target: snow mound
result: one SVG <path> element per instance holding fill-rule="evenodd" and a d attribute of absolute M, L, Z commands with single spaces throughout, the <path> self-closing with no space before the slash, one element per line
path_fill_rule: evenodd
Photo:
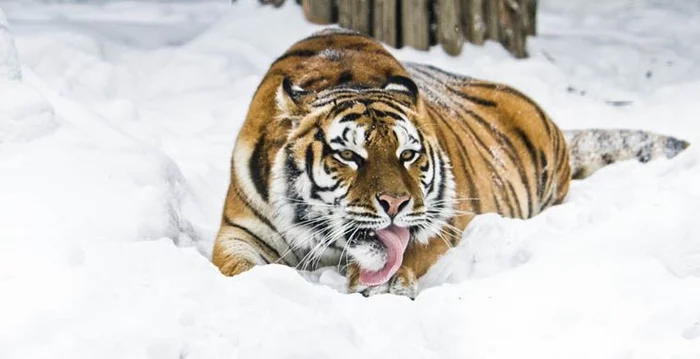
<path fill-rule="evenodd" d="M 0 81 L 5 80 L 16 80 L 20 78 L 19 62 L 17 56 L 17 54 L 12 36 L 10 35 L 9 26 L 5 14 L 0 7 Z"/>
<path fill-rule="evenodd" d="M 12 99 L 0 101 L 0 144 L 15 143 L 29 141 L 40 137 L 52 132 L 58 126 L 55 120 L 52 106 L 37 91 L 17 80 L 12 80 L 8 81 L 0 81 L 0 98 L 7 99 Z"/>

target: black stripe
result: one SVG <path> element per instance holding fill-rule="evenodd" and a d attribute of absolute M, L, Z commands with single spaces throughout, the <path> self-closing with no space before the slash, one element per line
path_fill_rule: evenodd
<path fill-rule="evenodd" d="M 405 107 L 411 107 L 408 103 L 401 101 L 391 97 L 385 96 L 376 96 L 373 98 L 373 102 L 380 103 L 384 105 L 405 116 L 407 116 L 406 115 L 403 109 L 396 105 L 397 102 Z"/>
<path fill-rule="evenodd" d="M 248 201 L 244 194 L 239 191 L 241 190 L 236 187 L 236 192 L 238 196 L 248 208 L 252 211 L 254 215 L 275 232 L 277 232 L 277 230 L 275 226 L 271 223 L 269 219 L 264 216 Z"/>
<path fill-rule="evenodd" d="M 503 210 L 502 206 L 496 191 L 494 191 L 493 194 L 493 199 L 492 199 L 496 206 L 497 212 L 497 213 L 502 214 L 504 213 Z"/>
<path fill-rule="evenodd" d="M 537 150 L 533 144 L 530 140 L 529 136 L 520 128 L 515 128 L 514 131 L 515 135 L 517 135 L 520 141 L 524 144 L 526 149 L 534 168 L 535 192 L 538 202 L 541 198 L 541 192 L 540 187 L 544 184 L 537 183 L 540 177 L 538 175 L 540 168 L 537 154 Z M 533 203 L 535 200 L 535 198 L 531 198 L 528 205 L 529 212 L 529 216 L 534 215 L 533 210 Z M 525 181 L 526 189 L 531 193 L 531 189 L 529 185 L 529 180 Z"/>
<path fill-rule="evenodd" d="M 427 148 L 429 149 L 428 154 L 429 152 L 428 158 L 426 171 L 428 170 L 431 164 L 431 160 L 433 162 L 432 167 L 433 165 L 433 169 L 431 178 L 427 187 L 426 193 L 426 197 L 434 191 L 435 185 L 434 187 L 437 174 L 437 161 L 435 157 L 435 153 L 431 145 Z"/>
<path fill-rule="evenodd" d="M 429 68 L 433 71 L 452 77 L 456 80 L 459 80 L 463 82 L 468 82 L 472 80 L 473 80 L 473 78 L 468 76 L 458 74 L 446 71 L 440 68 L 436 67 L 432 65 L 422 65 L 418 64 L 418 66 L 423 67 Z"/>
<path fill-rule="evenodd" d="M 313 172 L 314 161 L 313 146 L 315 142 L 320 142 L 323 147 L 323 156 L 332 151 L 332 150 L 325 141 L 325 136 L 320 128 L 316 128 L 317 132 L 315 135 L 314 141 L 307 146 L 305 157 L 306 163 L 306 171 L 312 186 L 310 196 L 314 199 L 321 199 L 317 192 L 326 191 L 335 191 L 341 184 L 338 180 L 333 186 L 327 187 L 319 186 L 315 180 Z"/>
<path fill-rule="evenodd" d="M 404 118 L 397 114 L 391 112 L 387 112 L 373 109 L 372 111 L 376 116 L 381 117 L 390 117 L 397 121 L 404 122 L 405 122 Z"/>
<path fill-rule="evenodd" d="M 269 195 L 267 182 L 270 166 L 267 160 L 267 156 L 265 152 L 265 139 L 266 135 L 264 131 L 260 136 L 256 144 L 249 160 L 249 170 L 251 177 L 251 179 L 258 193 L 266 203 L 267 201 L 268 203 Z"/>
<path fill-rule="evenodd" d="M 499 187 L 494 189 L 494 191 L 503 191 L 504 189 L 502 184 L 506 181 L 492 163 L 493 155 L 489 149 L 489 148 L 476 133 L 469 123 L 466 119 L 460 119 L 463 121 L 458 121 L 459 126 L 463 129 L 466 129 L 466 134 L 471 137 L 474 142 L 478 144 L 476 154 L 478 154 L 492 175 L 496 177 L 497 181 L 491 181 L 492 187 Z M 494 204 L 498 207 L 497 203 Z"/>
<path fill-rule="evenodd" d="M 522 211 L 522 207 L 519 196 L 517 194 L 511 182 L 507 180 L 507 186 L 508 190 L 510 190 L 512 194 L 512 198 L 514 199 L 518 215 L 518 218 L 526 218 L 523 213 Z"/>
<path fill-rule="evenodd" d="M 543 209 L 548 207 L 551 205 L 554 198 L 554 192 L 551 192 L 547 198 L 543 203 L 542 207 Z"/>
<path fill-rule="evenodd" d="M 502 183 L 500 185 L 502 191 L 502 195 L 504 196 L 505 203 L 508 209 L 508 215 L 513 218 L 516 218 L 516 213 L 513 201 L 510 199 L 517 196 L 513 193 L 512 197 L 507 186 Z M 518 206 L 518 218 L 522 218 L 522 212 Z M 516 197 L 516 203 L 520 203 L 519 202 Z M 511 182 L 506 182 L 509 184 Z M 511 188 L 512 190 L 512 185 Z"/>
<path fill-rule="evenodd" d="M 335 105 L 334 106 L 330 112 L 329 110 L 328 117 L 334 117 L 336 116 L 343 111 L 347 110 L 351 108 L 357 104 L 357 102 L 355 101 L 348 101 Z"/>
<path fill-rule="evenodd" d="M 347 142 L 350 142 L 350 140 L 347 135 L 350 131 L 350 129 L 351 128 L 347 127 L 343 130 L 342 137 L 342 139 Z"/>
<path fill-rule="evenodd" d="M 463 99 L 483 106 L 492 107 L 496 107 L 496 103 L 492 101 L 475 97 L 473 96 L 468 95 L 463 92 L 446 85 L 446 88 L 450 91 Z"/>
<path fill-rule="evenodd" d="M 437 83 L 443 84 L 449 91 L 466 100 L 483 106 L 491 107 L 495 107 L 497 104 L 493 101 L 472 96 L 468 95 L 462 91 L 456 89 L 446 84 L 443 80 L 438 78 L 432 74 L 419 67 L 414 67 L 415 70 L 435 81 Z M 447 72 L 440 70 L 437 71 L 452 77 L 459 77 L 459 75 Z M 434 72 L 438 68 L 433 68 Z"/>
<path fill-rule="evenodd" d="M 395 105 L 397 103 L 409 108 L 412 106 L 409 102 L 403 101 L 389 95 L 386 91 L 369 89 L 364 89 L 360 92 L 350 91 L 335 91 L 318 98 L 311 103 L 311 107 L 322 107 L 335 102 L 346 102 L 342 100 L 350 99 L 350 103 L 371 97 L 369 101 L 365 100 L 366 103 L 377 102 L 381 102 L 398 111 L 402 111 Z"/>
<path fill-rule="evenodd" d="M 477 174 L 471 161 L 465 153 L 466 151 L 464 146 L 459 146 L 457 153 L 458 152 L 462 165 L 465 170 L 469 169 L 472 171 L 467 173 L 473 176 Z M 443 122 L 450 130 L 450 132 L 454 138 L 456 143 L 462 143 L 457 136 L 455 129 L 435 110 L 429 106 L 426 108 L 433 113 L 433 115 Z M 479 198 L 479 194 L 474 182 L 467 178 L 466 181 L 470 191 L 470 197 Z M 478 201 L 474 201 L 477 203 L 471 202 L 471 204 L 474 208 L 474 212 L 481 213 L 481 203 Z M 445 135 L 440 126 L 436 126 L 437 131 L 439 132 L 441 137 L 445 138 Z M 441 168 L 441 174 L 444 169 L 445 168 Z"/>
<path fill-rule="evenodd" d="M 317 129 L 318 125 L 323 120 L 318 120 L 314 125 L 310 125 L 302 132 L 298 134 L 297 134 L 292 138 L 287 141 L 289 143 L 304 137 L 310 134 L 308 133 Z"/>
<path fill-rule="evenodd" d="M 268 256 L 271 252 L 273 254 L 274 260 L 276 260 L 281 257 L 280 253 L 247 228 L 243 226 L 233 223 L 229 217 L 225 215 L 224 220 L 227 225 L 238 229 L 243 231 L 254 239 L 257 243 L 262 245 L 263 249 L 268 252 Z M 271 263 L 265 257 L 261 255 L 266 262 Z"/>
<path fill-rule="evenodd" d="M 343 144 L 344 146 L 346 142 L 339 136 L 340 137 L 336 137 L 330 140 L 330 143 L 336 143 L 342 146 Z"/>
<path fill-rule="evenodd" d="M 555 134 L 556 139 L 554 141 L 557 146 L 559 150 L 557 152 L 558 154 L 556 167 L 555 172 L 558 174 L 563 171 L 564 166 L 570 166 L 569 162 L 564 160 L 569 154 L 569 149 L 568 145 L 562 137 L 564 135 L 560 131 L 556 131 Z M 564 146 L 560 146 L 560 142 L 564 144 Z"/>
<path fill-rule="evenodd" d="M 552 186 L 554 182 L 555 178 L 556 170 L 557 164 L 556 166 L 557 161 L 560 161 L 562 148 L 560 148 L 560 131 L 554 131 L 552 141 L 553 146 L 552 155 L 552 160 L 555 168 L 549 169 L 549 173 L 547 185 L 545 188 L 545 192 L 548 193 L 552 190 Z M 563 149 L 568 155 L 568 151 L 566 145 L 566 143 Z M 549 162 L 546 163 L 549 165 Z"/>
<path fill-rule="evenodd" d="M 293 223 L 297 224 L 304 220 L 309 213 L 310 207 L 296 191 L 293 185 L 303 172 L 296 166 L 294 157 L 290 143 L 285 149 L 285 153 L 286 157 L 285 162 L 285 179 L 288 184 L 285 191 L 286 195 L 289 199 L 290 203 L 293 203 L 294 215 Z"/>
<path fill-rule="evenodd" d="M 544 196 L 550 185 L 549 177 L 549 173 L 548 162 L 545 155 L 544 151 L 539 151 L 540 156 L 539 161 L 541 166 L 539 176 L 540 176 L 540 180 L 538 184 L 538 191 L 540 194 L 538 200 L 542 201 Z"/>
<path fill-rule="evenodd" d="M 347 71 L 348 70 L 341 72 L 341 74 L 339 75 L 338 82 L 336 83 L 341 84 L 351 82 L 353 79 L 353 74 L 351 71 Z"/>
<path fill-rule="evenodd" d="M 302 50 L 297 50 L 289 52 L 286 53 L 276 59 L 272 64 L 273 65 L 274 65 L 279 62 L 288 58 L 295 57 L 299 57 L 306 58 L 314 56 L 318 53 L 317 52 L 313 50 L 308 50 L 300 49 Z"/>
<path fill-rule="evenodd" d="M 343 117 L 339 122 L 339 123 L 350 122 L 354 121 L 361 117 L 363 115 L 356 113 L 352 113 L 344 116 Z"/>
<path fill-rule="evenodd" d="M 275 232 L 279 233 L 278 232 L 275 226 L 264 216 L 250 203 L 245 195 L 241 191 L 239 187 L 232 184 L 229 188 L 233 188 L 236 194 L 247 207 L 252 211 L 254 215 Z M 232 171 L 232 181 L 234 180 L 238 183 L 236 171 Z M 232 166 L 230 167 L 235 168 L 233 160 L 231 161 Z"/>
<path fill-rule="evenodd" d="M 540 106 L 531 99 L 520 92 L 510 87 L 502 85 L 489 83 L 468 83 L 468 86 L 473 87 L 479 87 L 491 89 L 508 93 L 516 96 L 525 101 L 529 104 L 535 108 L 544 126 L 548 136 L 551 136 L 551 130 L 549 124 L 549 120 L 540 107 Z"/>
<path fill-rule="evenodd" d="M 300 84 L 299 85 L 300 87 L 304 89 L 308 88 L 317 83 L 326 79 L 326 78 L 322 76 L 320 77 L 314 77 L 306 80 Z"/>
<path fill-rule="evenodd" d="M 440 166 L 441 181 L 438 187 L 438 191 L 436 195 L 437 201 L 440 201 L 438 208 L 444 208 L 445 205 L 444 200 L 444 196 L 446 188 L 446 168 L 444 160 L 441 156 L 438 156 L 438 159 Z"/>
<path fill-rule="evenodd" d="M 432 160 L 431 155 L 432 157 L 432 147 L 428 146 L 427 149 L 428 149 L 427 154 L 426 151 L 426 147 L 423 147 L 422 145 L 422 150 L 423 154 L 426 154 L 428 155 L 427 159 L 428 159 L 425 164 L 425 165 L 419 167 L 419 170 L 422 172 L 427 172 L 430 168 L 430 160 Z"/>

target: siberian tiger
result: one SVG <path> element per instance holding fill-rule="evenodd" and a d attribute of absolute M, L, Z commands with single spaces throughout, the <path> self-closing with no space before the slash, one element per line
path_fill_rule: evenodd
<path fill-rule="evenodd" d="M 687 142 L 641 131 L 609 130 L 562 132 L 535 102 L 511 87 L 456 75 L 431 66 L 399 62 L 374 39 L 355 33 L 339 30 L 326 30 L 300 41 L 275 60 L 256 91 L 233 151 L 230 182 L 220 229 L 214 245 L 212 261 L 224 275 L 236 275 L 260 264 L 278 263 L 305 269 L 328 265 L 343 266 L 350 292 L 361 292 L 366 295 L 388 292 L 413 297 L 417 294 L 417 281 L 448 249 L 458 243 L 465 228 L 477 214 L 493 212 L 509 217 L 526 219 L 563 200 L 572 178 L 583 178 L 599 168 L 616 161 L 635 158 L 643 162 L 660 156 L 673 157 L 688 146 Z"/>

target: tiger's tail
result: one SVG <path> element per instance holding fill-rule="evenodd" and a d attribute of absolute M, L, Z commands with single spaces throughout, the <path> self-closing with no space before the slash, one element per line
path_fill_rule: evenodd
<path fill-rule="evenodd" d="M 690 144 L 683 140 L 672 137 L 639 130 L 619 130 L 588 129 L 584 130 L 577 130 L 563 131 L 569 150 L 572 179 L 581 179 L 589 176 L 599 169 L 607 165 L 624 160 L 635 159 L 643 163 L 661 157 L 672 158 L 687 148 Z"/>

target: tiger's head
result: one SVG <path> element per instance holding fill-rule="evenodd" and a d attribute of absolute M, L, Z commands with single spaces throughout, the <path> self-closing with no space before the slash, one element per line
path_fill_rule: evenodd
<path fill-rule="evenodd" d="M 394 76 L 381 87 L 367 88 L 342 86 L 313 93 L 293 85 L 289 79 L 284 79 L 277 92 L 280 120 L 291 121 L 292 125 L 286 144 L 276 157 L 271 191 L 273 204 L 278 212 L 279 229 L 294 248 L 302 248 L 309 252 L 302 262 L 304 266 L 324 261 L 328 264 L 340 259 L 355 262 L 360 268 L 360 284 L 377 285 L 388 281 L 401 265 L 403 254 L 410 242 L 425 243 L 439 232 L 453 214 L 454 182 L 448 157 L 440 148 L 432 125 L 426 119 L 416 83 L 406 77 Z"/>

